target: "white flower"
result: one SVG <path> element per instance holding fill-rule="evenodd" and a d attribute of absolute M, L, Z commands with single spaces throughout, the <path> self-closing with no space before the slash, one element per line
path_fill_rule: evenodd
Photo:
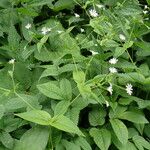
<path fill-rule="evenodd" d="M 41 33 L 45 35 L 52 30 L 51 29 L 51 28 L 44 27 L 40 30 L 43 32 Z"/>
<path fill-rule="evenodd" d="M 107 91 L 109 91 L 112 96 L 113 89 L 112 86 L 111 82 L 108 88 L 107 86 Z"/>
<path fill-rule="evenodd" d="M 123 34 L 119 34 L 119 38 L 123 41 L 127 40 L 126 39 L 126 38 Z"/>
<path fill-rule="evenodd" d="M 80 17 L 80 15 L 76 13 L 74 13 L 75 17 L 78 18 Z"/>
<path fill-rule="evenodd" d="M 148 9 L 148 6 L 146 5 L 145 4 L 144 9 Z"/>
<path fill-rule="evenodd" d="M 111 64 L 115 64 L 119 61 L 117 60 L 119 59 L 113 58 L 109 60 L 109 63 Z"/>
<path fill-rule="evenodd" d="M 97 14 L 96 10 L 92 9 L 90 10 L 89 11 L 90 15 L 93 17 L 97 17 L 98 16 L 98 12 Z"/>
<path fill-rule="evenodd" d="M 97 7 L 101 9 L 105 9 L 105 6 L 101 4 L 96 4 Z"/>
<path fill-rule="evenodd" d="M 59 31 L 56 31 L 60 34 L 64 31 L 57 30 Z"/>
<path fill-rule="evenodd" d="M 109 69 L 110 73 L 117 73 L 117 69 L 113 67 L 110 67 Z"/>
<path fill-rule="evenodd" d="M 93 56 L 99 54 L 99 53 L 92 50 L 89 51 L 91 52 Z"/>
<path fill-rule="evenodd" d="M 106 107 L 109 107 L 109 102 L 107 100 L 105 101 Z"/>
<path fill-rule="evenodd" d="M 126 90 L 127 94 L 132 95 L 133 91 L 133 86 L 132 85 L 128 83 L 126 86 Z"/>
<path fill-rule="evenodd" d="M 85 31 L 82 27 L 80 30 L 81 30 L 81 34 L 82 33 Z"/>
<path fill-rule="evenodd" d="M 99 45 L 97 44 L 93 44 L 97 47 Z"/>
<path fill-rule="evenodd" d="M 32 25 L 29 23 L 25 26 L 26 29 L 30 29 Z"/>
<path fill-rule="evenodd" d="M 146 10 L 144 10 L 143 13 L 146 14 L 149 12 Z"/>
<path fill-rule="evenodd" d="M 16 59 L 11 59 L 11 61 L 10 59 L 8 63 L 10 64 L 14 64 L 15 60 Z"/>

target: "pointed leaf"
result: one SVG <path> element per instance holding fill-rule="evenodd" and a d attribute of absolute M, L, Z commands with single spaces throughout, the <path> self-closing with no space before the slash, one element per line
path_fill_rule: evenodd
<path fill-rule="evenodd" d="M 34 110 L 30 111 L 22 113 L 17 114 L 15 115 L 28 121 L 29 121 L 42 125 L 49 125 L 49 121 L 51 118 L 50 114 L 45 111 L 41 110 Z"/>
<path fill-rule="evenodd" d="M 94 128 L 93 128 L 90 130 L 90 134 L 93 138 L 98 147 L 102 150 L 108 150 L 109 147 L 111 143 L 111 135 L 109 131 L 105 129 L 101 129 L 101 130 Z"/>
<path fill-rule="evenodd" d="M 111 119 L 110 122 L 113 129 L 117 137 L 122 144 L 126 144 L 128 140 L 128 132 L 127 128 L 123 122 L 117 119 Z"/>
<path fill-rule="evenodd" d="M 66 132 L 77 134 L 81 136 L 83 136 L 83 134 L 75 124 L 68 118 L 62 115 L 60 116 L 59 116 L 52 118 L 52 119 L 49 123 L 50 125 L 56 128 Z"/>

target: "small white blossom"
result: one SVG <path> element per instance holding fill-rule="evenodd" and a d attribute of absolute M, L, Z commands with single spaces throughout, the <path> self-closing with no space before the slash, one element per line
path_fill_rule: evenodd
<path fill-rule="evenodd" d="M 117 69 L 113 67 L 110 67 L 109 69 L 110 73 L 117 73 Z"/>
<path fill-rule="evenodd" d="M 29 23 L 25 26 L 26 29 L 30 29 L 32 25 Z"/>
<path fill-rule="evenodd" d="M 58 30 L 57 33 L 61 34 L 63 31 Z"/>
<path fill-rule="evenodd" d="M 105 101 L 106 107 L 109 107 L 110 106 L 108 101 Z"/>
<path fill-rule="evenodd" d="M 80 30 L 82 34 L 85 30 L 83 28 L 80 29 Z"/>
<path fill-rule="evenodd" d="M 144 10 L 143 13 L 146 14 L 149 12 L 146 10 Z"/>
<path fill-rule="evenodd" d="M 119 59 L 113 58 L 109 60 L 109 63 L 111 64 L 115 64 L 119 61 L 117 60 Z"/>
<path fill-rule="evenodd" d="M 148 9 L 148 6 L 146 5 L 144 5 L 144 9 Z"/>
<path fill-rule="evenodd" d="M 75 17 L 78 18 L 80 17 L 80 15 L 76 13 L 74 13 Z"/>
<path fill-rule="evenodd" d="M 119 34 L 119 38 L 123 41 L 127 40 L 126 39 L 126 38 L 123 34 Z"/>
<path fill-rule="evenodd" d="M 132 85 L 128 83 L 126 86 L 126 90 L 127 94 L 132 95 L 133 91 L 133 86 Z"/>
<path fill-rule="evenodd" d="M 43 32 L 41 33 L 45 35 L 52 30 L 50 29 L 52 28 L 45 27 L 44 27 L 40 30 Z"/>
<path fill-rule="evenodd" d="M 14 64 L 15 60 L 16 59 L 11 59 L 11 61 L 10 59 L 8 63 L 10 64 Z"/>
<path fill-rule="evenodd" d="M 101 4 L 96 4 L 97 7 L 101 9 L 105 9 L 105 6 Z"/>
<path fill-rule="evenodd" d="M 92 9 L 90 10 L 89 11 L 90 15 L 93 17 L 97 17 L 98 16 L 98 12 L 97 14 L 96 10 Z"/>
<path fill-rule="evenodd" d="M 89 51 L 91 52 L 93 56 L 99 54 L 99 53 L 92 50 Z"/>
<path fill-rule="evenodd" d="M 108 90 L 111 95 L 112 95 L 113 90 L 111 82 L 108 88 L 107 86 L 107 92 Z"/>
<path fill-rule="evenodd" d="M 97 44 L 93 44 L 97 47 L 99 45 Z"/>

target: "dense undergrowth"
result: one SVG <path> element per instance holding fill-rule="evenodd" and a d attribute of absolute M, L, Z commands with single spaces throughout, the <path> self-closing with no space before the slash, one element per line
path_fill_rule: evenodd
<path fill-rule="evenodd" d="M 150 31 L 149 10 L 150 0 L 145 1 L 131 0 L 27 0 L 0 0 L 0 150 L 104 150 L 139 150 L 150 149 L 150 67 Z"/>

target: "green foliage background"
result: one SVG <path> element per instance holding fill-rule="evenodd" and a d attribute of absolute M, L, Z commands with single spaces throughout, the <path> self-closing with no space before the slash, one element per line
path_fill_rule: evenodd
<path fill-rule="evenodd" d="M 149 9 L 150 1 L 126 0 L 24 0 L 0 0 L 0 150 L 103 150 L 139 150 L 150 149 L 150 88 L 150 42 L 149 38 L 150 32 Z M 128 95 L 125 89 L 128 83 L 133 84 L 133 95 Z M 98 17 L 92 17 L 89 12 L 92 8 L 98 13 Z M 109 73 L 109 67 L 116 67 L 119 73 Z M 109 63 L 111 57 L 117 58 L 118 62 L 113 65 Z M 112 95 L 106 90 L 111 82 L 113 89 Z M 52 30 L 43 35 L 41 31 L 45 27 Z M 125 41 L 119 38 L 120 34 L 124 35 Z M 32 25 L 28 29 L 26 25 Z"/>

